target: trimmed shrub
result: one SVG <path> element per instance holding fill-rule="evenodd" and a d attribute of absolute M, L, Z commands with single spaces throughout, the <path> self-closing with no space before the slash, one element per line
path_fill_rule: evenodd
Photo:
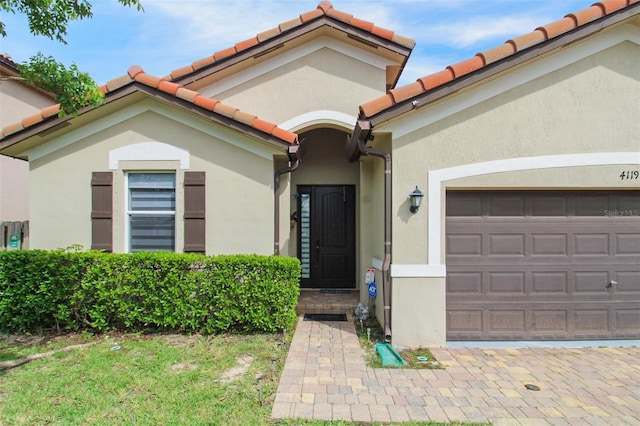
<path fill-rule="evenodd" d="M 60 251 L 27 250 L 0 252 L 0 330 L 11 332 L 54 328 L 88 329 L 102 331 L 114 329 L 136 331 L 180 331 L 210 333 L 226 331 L 257 331 L 272 332 L 293 326 L 296 318 L 295 310 L 299 293 L 300 263 L 296 258 L 250 255 L 213 256 L 167 253 L 108 254 L 98 252 L 68 253 Z"/>

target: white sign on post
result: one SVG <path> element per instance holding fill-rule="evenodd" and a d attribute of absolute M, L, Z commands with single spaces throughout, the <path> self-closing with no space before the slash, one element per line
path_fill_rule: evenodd
<path fill-rule="evenodd" d="M 373 269 L 367 269 L 366 272 L 365 279 L 365 283 L 368 284 L 372 283 L 374 281 L 375 277 L 375 270 Z"/>

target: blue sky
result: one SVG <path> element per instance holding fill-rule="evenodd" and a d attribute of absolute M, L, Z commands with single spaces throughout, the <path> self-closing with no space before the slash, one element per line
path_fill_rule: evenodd
<path fill-rule="evenodd" d="M 0 52 L 8 54 L 19 64 L 38 52 L 53 56 L 66 65 L 74 63 L 101 84 L 125 74 L 130 66 L 139 65 L 148 73 L 161 76 L 228 47 L 316 8 L 320 0 L 142 0 L 145 11 L 141 12 L 121 6 L 116 0 L 92 0 L 94 15 L 92 19 L 72 23 L 69 27 L 66 45 L 29 34 L 24 16 L 1 13 L 0 18 L 5 24 L 8 36 L 0 41 Z M 417 44 L 410 58 L 400 83 L 405 84 L 472 56 L 478 52 L 500 44 L 512 37 L 526 33 L 541 25 L 560 19 L 568 13 L 589 7 L 596 0 L 332 0 L 334 8 L 416 40 Z"/>

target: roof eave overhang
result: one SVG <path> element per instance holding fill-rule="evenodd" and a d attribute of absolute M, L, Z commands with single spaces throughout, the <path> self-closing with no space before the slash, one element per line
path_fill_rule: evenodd
<path fill-rule="evenodd" d="M 262 132 L 250 126 L 199 107 L 190 102 L 178 98 L 160 90 L 135 82 L 106 94 L 104 104 L 97 107 L 85 107 L 78 112 L 78 117 L 82 116 L 97 110 L 104 105 L 113 103 L 136 94 L 141 93 L 165 103 L 175 106 L 211 121 L 249 136 L 288 154 L 292 145 L 287 142 L 268 134 Z M 0 140 L 0 153 L 19 158 L 16 150 L 11 148 L 24 141 L 38 135 L 51 134 L 68 126 L 70 121 L 77 117 L 71 115 L 67 115 L 62 117 L 54 116 L 8 136 Z"/>
<path fill-rule="evenodd" d="M 422 107 L 505 71 L 575 42 L 593 35 L 606 28 L 624 21 L 640 13 L 640 2 L 577 28 L 569 32 L 517 53 L 458 78 L 450 82 L 392 106 L 368 118 L 372 128 L 393 120 L 415 109 Z"/>
<path fill-rule="evenodd" d="M 395 81 L 395 86 L 413 49 L 375 35 L 369 32 L 332 18 L 328 16 L 323 15 L 302 25 L 282 33 L 233 55 L 226 57 L 192 72 L 173 79 L 172 81 L 185 86 L 207 77 L 217 72 L 250 59 L 268 55 L 282 48 L 288 42 L 326 26 L 336 29 L 345 33 L 352 39 L 371 47 L 383 48 L 403 56 L 404 60 Z"/>

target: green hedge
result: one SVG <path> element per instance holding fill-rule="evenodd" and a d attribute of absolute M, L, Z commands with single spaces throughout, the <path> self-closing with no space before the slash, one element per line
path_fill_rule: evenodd
<path fill-rule="evenodd" d="M 299 293 L 300 263 L 296 258 L 252 255 L 206 256 L 190 254 L 160 253 L 112 254 L 97 252 L 74 252 L 30 250 L 0 252 L 0 330 L 7 332 L 27 332 L 53 328 L 78 330 L 183 331 L 209 334 L 224 331 L 259 331 L 272 332 L 292 327 L 296 318 L 295 310 Z"/>

